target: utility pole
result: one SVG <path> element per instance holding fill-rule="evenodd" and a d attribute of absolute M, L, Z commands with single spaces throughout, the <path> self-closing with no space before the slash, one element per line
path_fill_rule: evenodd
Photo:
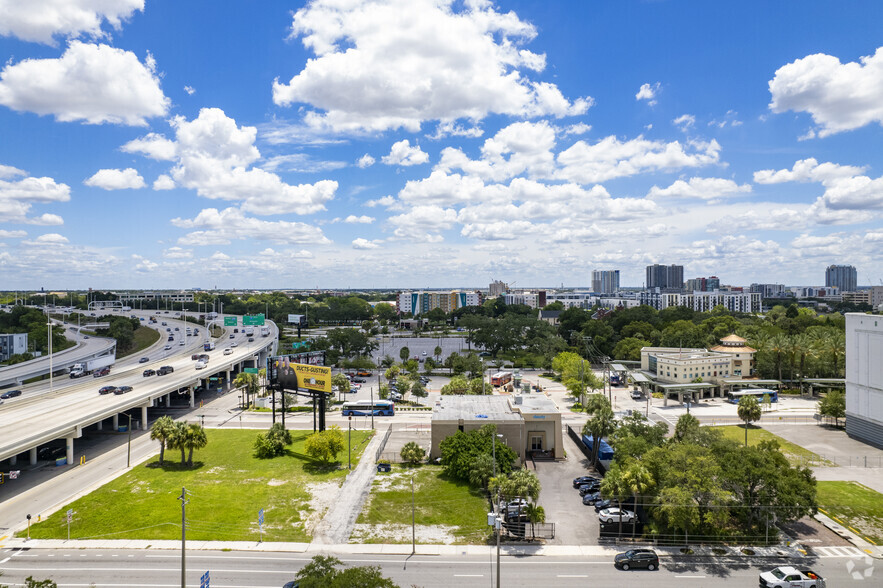
<path fill-rule="evenodd" d="M 186 561 L 185 557 L 186 547 L 186 513 L 185 508 L 187 503 L 186 496 L 186 488 L 182 487 L 182 493 L 180 497 L 182 509 L 181 541 L 181 588 L 186 588 Z"/>
<path fill-rule="evenodd" d="M 53 386 L 53 368 L 52 345 L 52 321 L 47 310 L 47 323 L 48 343 L 49 365 L 49 389 L 51 395 Z"/>
<path fill-rule="evenodd" d="M 411 479 L 412 501 L 412 555 L 416 553 L 415 526 L 415 509 L 414 486 L 414 477 L 412 473 Z"/>
<path fill-rule="evenodd" d="M 128 414 L 128 435 L 127 458 L 127 468 L 131 467 L 130 466 L 131 450 L 132 428 L 132 418 L 131 414 Z"/>

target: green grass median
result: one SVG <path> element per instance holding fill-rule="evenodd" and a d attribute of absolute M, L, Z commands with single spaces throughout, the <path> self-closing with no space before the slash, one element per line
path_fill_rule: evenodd
<path fill-rule="evenodd" d="M 358 520 L 350 542 L 365 543 L 410 543 L 412 538 L 412 475 L 414 482 L 414 513 L 416 542 L 424 544 L 466 544 L 485 543 L 490 529 L 487 524 L 488 501 L 484 494 L 462 481 L 449 479 L 440 466 L 428 465 L 413 467 L 395 465 L 390 473 L 378 473 L 368 499 Z"/>
<path fill-rule="evenodd" d="M 160 468 L 157 457 L 68 505 L 38 524 L 32 524 L 30 534 L 32 538 L 67 539 L 66 511 L 71 508 L 74 514 L 70 529 L 70 539 L 181 539 L 181 503 L 179 498 L 183 486 L 187 489 L 187 538 L 192 540 L 253 541 L 259 540 L 258 511 L 264 509 L 263 541 L 309 541 L 312 528 L 330 505 L 346 475 L 347 449 L 337 456 L 340 463 L 328 465 L 315 461 L 304 453 L 304 442 L 309 432 L 291 431 L 294 442 L 283 456 L 271 459 L 258 459 L 253 456 L 253 443 L 260 430 L 208 430 L 208 446 L 194 453 L 194 466 L 190 468 L 180 465 L 180 451 L 166 450 L 164 465 Z M 372 434 L 368 431 L 352 431 L 353 467 L 357 464 Z"/>
<path fill-rule="evenodd" d="M 817 486 L 817 500 L 821 511 L 839 523 L 868 540 L 877 545 L 883 545 L 883 495 L 870 488 L 856 482 L 846 481 L 818 481 Z"/>

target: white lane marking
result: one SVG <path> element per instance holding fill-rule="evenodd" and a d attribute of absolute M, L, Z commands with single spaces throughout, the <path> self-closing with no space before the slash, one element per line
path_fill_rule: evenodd
<path fill-rule="evenodd" d="M 0 565 L 1 564 L 5 563 L 11 559 L 11 556 L 4 559 L 5 560 L 0 561 Z"/>
<path fill-rule="evenodd" d="M 587 575 L 564 575 L 560 574 L 556 576 L 559 578 L 586 578 L 589 576 Z"/>
<path fill-rule="evenodd" d="M 485 575 L 481 574 L 454 574 L 454 577 L 482 577 Z"/>

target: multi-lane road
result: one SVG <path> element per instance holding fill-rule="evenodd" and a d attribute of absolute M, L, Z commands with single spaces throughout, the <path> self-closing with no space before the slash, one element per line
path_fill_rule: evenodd
<path fill-rule="evenodd" d="M 536 587 L 635 586 L 650 584 L 657 588 L 670 588 L 724 586 L 736 588 L 757 586 L 759 573 L 790 562 L 777 558 L 662 557 L 660 569 L 652 572 L 641 570 L 619 571 L 612 566 L 612 551 L 597 547 L 584 555 L 579 548 L 572 548 L 570 555 L 506 555 L 501 558 L 501 586 Z M 29 574 L 41 579 L 50 576 L 60 587 L 133 588 L 169 588 L 181 586 L 181 550 L 143 549 L 35 549 L 23 550 L 7 549 L 0 551 L 0 567 L 4 583 L 19 587 Z M 493 549 L 485 547 L 418 548 L 417 555 L 409 555 L 409 546 L 399 546 L 396 554 L 348 553 L 345 545 L 331 553 L 348 566 L 379 566 L 383 574 L 400 586 L 414 586 L 426 588 L 486 588 L 496 583 L 496 567 Z M 186 556 L 186 585 L 199 586 L 201 576 L 208 571 L 212 588 L 279 588 L 293 579 L 296 572 L 320 551 L 307 552 L 215 551 L 189 551 Z M 874 575 L 856 580 L 851 573 L 857 570 L 862 574 L 875 565 L 862 559 L 826 558 L 804 563 L 828 580 L 828 586 L 874 586 Z"/>
<path fill-rule="evenodd" d="M 72 380 L 65 378 L 49 392 L 48 384 L 30 389 L 20 397 L 6 401 L 0 408 L 0 429 L 3 433 L 0 443 L 0 459 L 15 457 L 26 451 L 31 462 L 36 460 L 36 451 L 39 446 L 55 439 L 66 438 L 68 459 L 73 460 L 73 441 L 81 435 L 83 428 L 94 425 L 100 428 L 108 418 L 111 426 L 117 426 L 117 415 L 131 409 L 141 408 L 141 425 L 146 425 L 148 408 L 162 398 L 168 399 L 169 393 L 184 388 L 191 389 L 191 405 L 197 387 L 211 376 L 222 372 L 228 379 L 245 367 L 257 367 L 276 346 L 277 328 L 270 322 L 271 331 L 268 337 L 248 337 L 241 328 L 237 334 L 229 326 L 216 342 L 216 348 L 206 353 L 211 357 L 205 369 L 196 370 L 190 355 L 203 344 L 204 336 L 185 336 L 186 323 L 162 314 L 156 319 L 167 322 L 167 326 L 158 325 L 164 335 L 170 335 L 174 341 L 162 341 L 154 347 L 148 363 L 137 363 L 138 357 L 115 365 L 110 375 L 99 378 L 88 377 Z M 130 386 L 133 391 L 120 395 L 112 394 L 100 395 L 97 390 L 104 386 Z M 146 369 L 155 369 L 167 365 L 173 367 L 175 372 L 166 375 L 145 377 L 141 374 Z"/>

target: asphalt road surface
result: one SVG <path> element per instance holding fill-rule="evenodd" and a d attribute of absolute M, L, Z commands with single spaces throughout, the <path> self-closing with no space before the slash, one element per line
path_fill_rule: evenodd
<path fill-rule="evenodd" d="M 660 570 L 652 572 L 641 570 L 622 571 L 615 569 L 608 556 L 503 556 L 501 563 L 501 584 L 506 587 L 519 586 L 541 587 L 636 586 L 651 583 L 656 588 L 704 587 L 708 586 L 755 587 L 759 573 L 788 562 L 776 559 L 742 558 L 725 561 L 715 558 L 694 558 L 662 559 Z M 21 586 L 25 577 L 52 578 L 61 588 L 94 586 L 98 588 L 170 588 L 181 586 L 181 551 L 169 550 L 38 549 L 0 551 L 0 568 L 4 585 Z M 496 578 L 493 554 L 486 550 L 483 554 L 441 555 L 376 555 L 344 554 L 336 556 L 349 566 L 376 565 L 398 585 L 428 588 L 491 587 Z M 209 571 L 212 588 L 281 588 L 315 553 L 188 551 L 186 561 L 186 586 L 200 586 L 200 576 Z M 828 580 L 828 586 L 871 586 L 873 582 L 853 580 L 848 570 L 867 569 L 868 564 L 840 558 L 828 558 L 806 564 Z"/>

